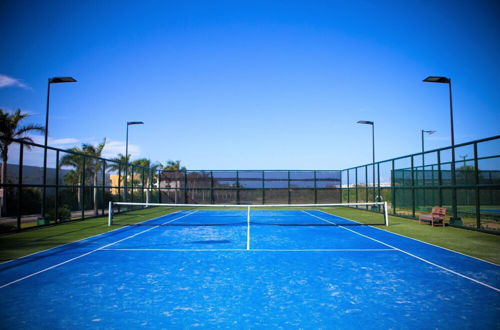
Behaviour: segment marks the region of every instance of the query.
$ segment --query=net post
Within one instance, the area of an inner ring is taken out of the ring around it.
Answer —
[[[108,217],[108,226],[111,226],[112,225],[113,209],[112,205],[112,201],[109,202]]]
[[[384,218],[385,226],[389,226],[388,209],[387,201],[384,201]]]
[[[246,250],[250,250],[250,206],[248,206],[247,209],[247,239]]]

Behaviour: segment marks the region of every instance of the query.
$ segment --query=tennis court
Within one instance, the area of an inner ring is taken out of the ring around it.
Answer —
[[[379,227],[360,224],[356,220],[341,218],[318,208],[258,209],[205,209],[200,207],[181,210],[131,226],[113,221],[113,231],[12,261],[0,264],[0,315],[3,328],[138,328],[148,326],[154,328],[332,328],[349,329],[370,328],[431,328],[452,329],[471,328],[492,329],[500,326],[500,273],[497,265],[385,231]]]

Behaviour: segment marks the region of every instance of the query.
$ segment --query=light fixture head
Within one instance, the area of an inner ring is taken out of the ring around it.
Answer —
[[[141,125],[145,123],[141,121],[130,121],[132,122],[127,122],[127,125]]]
[[[422,81],[425,82],[442,83],[450,83],[451,79],[446,77],[438,76],[429,76]]]
[[[363,124],[374,125],[374,122],[372,121],[360,120],[356,123]]]
[[[67,83],[78,82],[72,77],[52,77],[54,78],[49,78],[49,83]]]

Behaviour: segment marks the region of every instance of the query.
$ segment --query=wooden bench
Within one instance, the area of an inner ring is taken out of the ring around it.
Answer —
[[[427,215],[423,215],[419,216],[419,223],[428,223],[432,225],[433,226],[438,226],[440,225],[444,227],[445,225],[446,209],[447,208],[435,206],[437,207],[433,207],[431,213]]]

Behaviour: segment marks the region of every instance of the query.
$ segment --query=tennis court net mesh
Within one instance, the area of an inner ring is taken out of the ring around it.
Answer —
[[[321,204],[291,204],[259,205],[228,205],[206,204],[168,204],[146,203],[110,202],[108,224],[113,225],[194,226],[229,226],[268,225],[291,226],[346,226],[369,225],[388,225],[387,202],[361,203]]]

